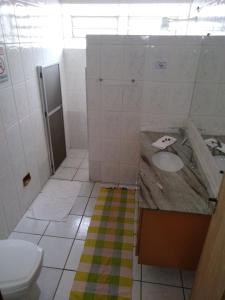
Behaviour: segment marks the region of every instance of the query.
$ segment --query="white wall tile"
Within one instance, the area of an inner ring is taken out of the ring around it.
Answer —
[[[197,80],[203,82],[201,81],[219,82],[224,81],[224,70],[225,66],[224,51],[224,45],[223,47],[213,46],[203,46],[201,53],[199,64],[199,67],[197,76]]]
[[[73,111],[82,112],[80,113],[86,112],[86,94],[81,93],[76,91],[70,90],[66,90],[65,93],[66,91],[67,109],[69,111]],[[81,90],[83,90],[82,88]]]
[[[91,161],[101,161],[102,159],[102,139],[98,138],[90,138],[89,141],[89,157]]]
[[[42,44],[33,44],[32,50],[33,54],[33,60],[34,66],[39,66],[43,64],[44,64],[43,49],[41,45]]]
[[[127,80],[133,79],[138,80],[142,80],[144,79],[145,57],[145,47],[143,46],[137,46],[134,45],[130,46],[125,46],[124,49],[124,79],[129,79]]]
[[[15,105],[13,93],[13,89],[10,87],[2,89],[1,89],[0,108],[4,125],[6,129],[10,127],[17,122],[16,108]]]
[[[102,139],[102,161],[111,162],[119,162],[120,160],[120,139]]]
[[[8,62],[10,70],[11,78],[13,84],[15,84],[19,82],[24,81],[24,74],[22,65],[22,61],[19,44],[7,44],[6,47]]]
[[[70,140],[70,146],[73,148],[86,148],[87,146],[87,125],[86,112],[68,111],[68,118],[67,116],[68,121]],[[76,127],[76,131],[75,129]]]
[[[188,117],[190,107],[192,99],[193,88],[193,84],[191,83],[175,83],[170,85],[169,94],[169,105],[167,113],[172,114],[182,114],[187,116]]]
[[[121,118],[122,116],[120,112],[110,112],[106,111],[102,116],[102,136],[107,138],[117,138],[120,136],[121,132],[121,122],[122,122]]]
[[[4,176],[8,171],[10,167],[10,159],[8,147],[7,140],[2,138],[0,141],[0,168],[1,172],[0,173],[0,177]]]
[[[194,114],[198,114],[209,115],[214,113],[216,108],[215,104],[217,96],[217,91],[218,85],[214,84],[204,83],[198,83],[195,88],[192,103],[191,110],[191,114],[196,115]]]
[[[32,77],[36,76],[36,72],[34,64],[34,60],[33,53],[32,44],[26,43],[28,44],[22,44],[20,48],[21,52],[22,61],[25,78],[26,79],[28,79]]]
[[[7,227],[7,233],[12,230],[20,218],[22,212],[24,212],[38,193],[50,175],[47,148],[43,122],[37,77],[36,66],[44,63],[49,64],[54,61],[61,59],[61,53],[60,36],[59,31],[54,28],[55,34],[51,34],[53,27],[45,27],[43,11],[47,17],[49,12],[43,1],[34,5],[26,1],[18,2],[6,1],[0,5],[0,41],[3,42],[3,36],[6,44],[2,44],[5,49],[5,61],[8,72],[8,76],[9,80],[0,84],[0,138],[1,142],[0,171],[1,190],[4,202],[3,207],[5,218],[8,222]],[[22,179],[29,171],[31,175],[31,180],[28,186],[24,188],[22,184]],[[51,46],[49,47],[43,44],[43,32],[50,34]],[[59,10],[50,11],[51,17],[45,19],[58,22]],[[58,40],[53,42],[53,38]],[[10,159],[6,158],[10,155]]]
[[[28,97],[30,111],[31,113],[35,110],[37,109],[41,109],[41,102],[39,88],[37,78],[33,78],[26,81],[26,85]]]
[[[100,89],[100,83],[98,79],[89,79],[88,77],[87,82],[87,104],[88,110],[101,110],[101,106],[102,104],[100,94],[101,94]]]
[[[121,134],[122,139],[135,139],[135,140],[139,138],[140,126],[140,117],[139,113],[131,112],[121,113],[121,131],[120,136]]]
[[[17,188],[19,194],[18,195],[22,204],[23,200],[24,202],[23,192],[24,188],[23,187],[23,178],[27,173],[26,164],[21,137],[19,127],[20,126],[16,125],[6,131],[8,145],[10,154],[10,158],[12,163],[13,171]],[[23,207],[23,205],[20,206]]]
[[[124,55],[123,47],[119,45],[118,46],[114,45],[104,45],[101,47],[100,58],[100,76],[104,79],[123,79],[124,75],[123,63]]]
[[[101,111],[90,111],[92,110],[88,111],[88,129],[89,139],[97,137],[101,137],[102,136],[103,128],[103,123]]]
[[[3,140],[5,137],[5,133],[3,125],[3,120],[1,119],[3,119],[1,115],[1,110],[0,113],[0,140]]]
[[[139,140],[128,140],[126,139],[121,141],[120,156],[120,162],[122,163],[129,164],[137,165],[140,155],[140,149]]]
[[[13,86],[14,96],[15,100],[18,119],[21,120],[25,117],[29,115],[29,109],[27,92],[25,83],[23,82]]]
[[[143,84],[140,82],[136,82],[129,84],[125,84],[123,87],[123,98],[122,109],[123,111],[134,112],[139,112],[141,107],[143,92]]]
[[[167,113],[168,109],[170,108],[169,97],[169,93],[170,85],[169,83],[161,82],[155,82],[153,83],[147,83],[147,93],[144,94],[145,99],[142,108],[143,112],[149,112],[157,114]]]
[[[87,49],[87,66],[88,64],[87,73],[87,78],[97,78],[97,80],[100,76],[100,47],[97,45],[89,45]]]
[[[136,184],[138,172],[138,167],[135,165],[120,164],[120,183],[127,184]]]
[[[35,154],[38,164],[38,168],[41,185],[42,186],[45,184],[50,175],[50,171],[48,154],[46,138],[45,131],[44,132],[43,117],[41,111],[36,111],[32,116],[33,125],[32,125],[35,130],[36,137],[35,140]]]
[[[220,84],[218,85],[217,96],[215,106],[216,106],[214,111],[215,113],[215,115],[223,115],[224,117],[225,113],[225,84]]]
[[[115,80],[104,80],[101,85],[100,87],[101,91],[101,101],[102,109],[106,111],[120,111],[122,110],[123,94],[123,87],[121,83],[122,82],[118,82]]]
[[[96,161],[90,160],[89,163],[89,172],[90,180],[93,181],[102,181],[101,170],[101,163],[100,161]]]
[[[102,180],[104,180],[106,182],[113,182],[117,183],[120,174],[119,169],[119,163],[118,163],[102,162],[101,164],[101,168]]]
[[[18,198],[16,186],[14,180],[11,170],[7,170],[9,171],[3,175],[0,179],[1,199],[1,200],[3,204],[4,212],[6,217],[7,227],[9,231],[12,231],[20,219],[22,215],[20,209],[19,200]]]
[[[183,46],[183,45],[179,47],[174,47],[174,54],[176,55],[175,64],[175,68],[174,73],[175,71],[175,77],[178,82],[181,81],[185,81],[194,82],[196,77],[196,73],[198,66],[201,49],[200,45],[192,46],[187,45]]]
[[[6,218],[3,206],[3,205],[0,201],[0,239],[6,239],[8,235],[8,230],[7,225]]]
[[[176,128],[183,127],[185,123],[186,119],[186,115],[173,115],[163,114],[159,115],[148,113],[142,113],[141,118],[141,129],[143,130],[147,130],[159,132],[172,132],[176,131]]]

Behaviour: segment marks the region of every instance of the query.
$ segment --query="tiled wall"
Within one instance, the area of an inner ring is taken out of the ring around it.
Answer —
[[[209,134],[220,134],[224,135],[225,127],[225,49],[225,37],[209,37],[203,40],[196,79],[196,84],[194,89],[193,98],[191,109],[191,116],[198,128],[203,130]]]
[[[177,127],[183,126],[189,114],[195,78],[201,47],[201,37],[161,37],[155,36],[151,37],[125,36],[89,36],[88,40],[87,53],[87,89],[90,172],[91,179],[125,183],[134,183],[138,169],[139,151],[139,132],[140,128],[159,131],[170,131]]]
[[[46,181],[50,174],[41,106],[36,70],[36,65],[49,64],[60,61],[62,52],[61,43],[62,37],[60,19],[61,14],[60,7],[57,1],[14,1],[4,0],[0,2],[0,47],[4,46],[4,52],[6,61],[8,68],[8,81],[0,83],[0,238],[7,236],[8,232],[12,231],[14,227]],[[29,171],[31,175],[31,182],[27,187],[23,187],[22,179]]]
[[[86,54],[85,50],[81,49],[65,49],[63,50],[64,64],[65,83],[64,96],[67,104],[66,111],[68,123],[69,138],[70,148],[87,148],[87,130],[86,95],[85,76],[86,58]]]

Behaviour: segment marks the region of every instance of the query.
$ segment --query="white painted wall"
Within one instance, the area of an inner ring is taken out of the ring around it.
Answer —
[[[0,84],[0,213],[0,238],[6,237],[13,229],[23,214],[46,182],[50,175],[45,135],[41,107],[38,83],[36,72],[36,66],[46,64],[50,64],[61,60],[62,50],[62,27],[60,22],[61,14],[59,2],[50,0],[48,1],[22,1],[16,1],[12,2],[6,1],[0,3],[0,46],[3,46],[8,70],[8,81]],[[31,182],[27,187],[23,187],[22,179],[29,171],[31,175]]]

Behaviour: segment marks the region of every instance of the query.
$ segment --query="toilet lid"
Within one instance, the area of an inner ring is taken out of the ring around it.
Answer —
[[[21,289],[29,284],[33,277],[37,269],[40,265],[42,260],[43,254],[43,250],[36,245],[30,242],[21,240],[16,240],[11,239],[7,240],[0,240],[0,290],[4,291],[8,290],[12,290]]]

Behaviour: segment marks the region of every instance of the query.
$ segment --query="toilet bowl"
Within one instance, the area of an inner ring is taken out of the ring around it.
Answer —
[[[33,289],[36,283],[36,281],[40,273],[42,263],[43,255],[43,250],[38,246],[30,242],[21,240],[16,240],[10,239],[8,240],[0,240],[0,289],[4,300],[9,300],[13,299],[18,300],[29,300],[34,299],[33,295]]]

